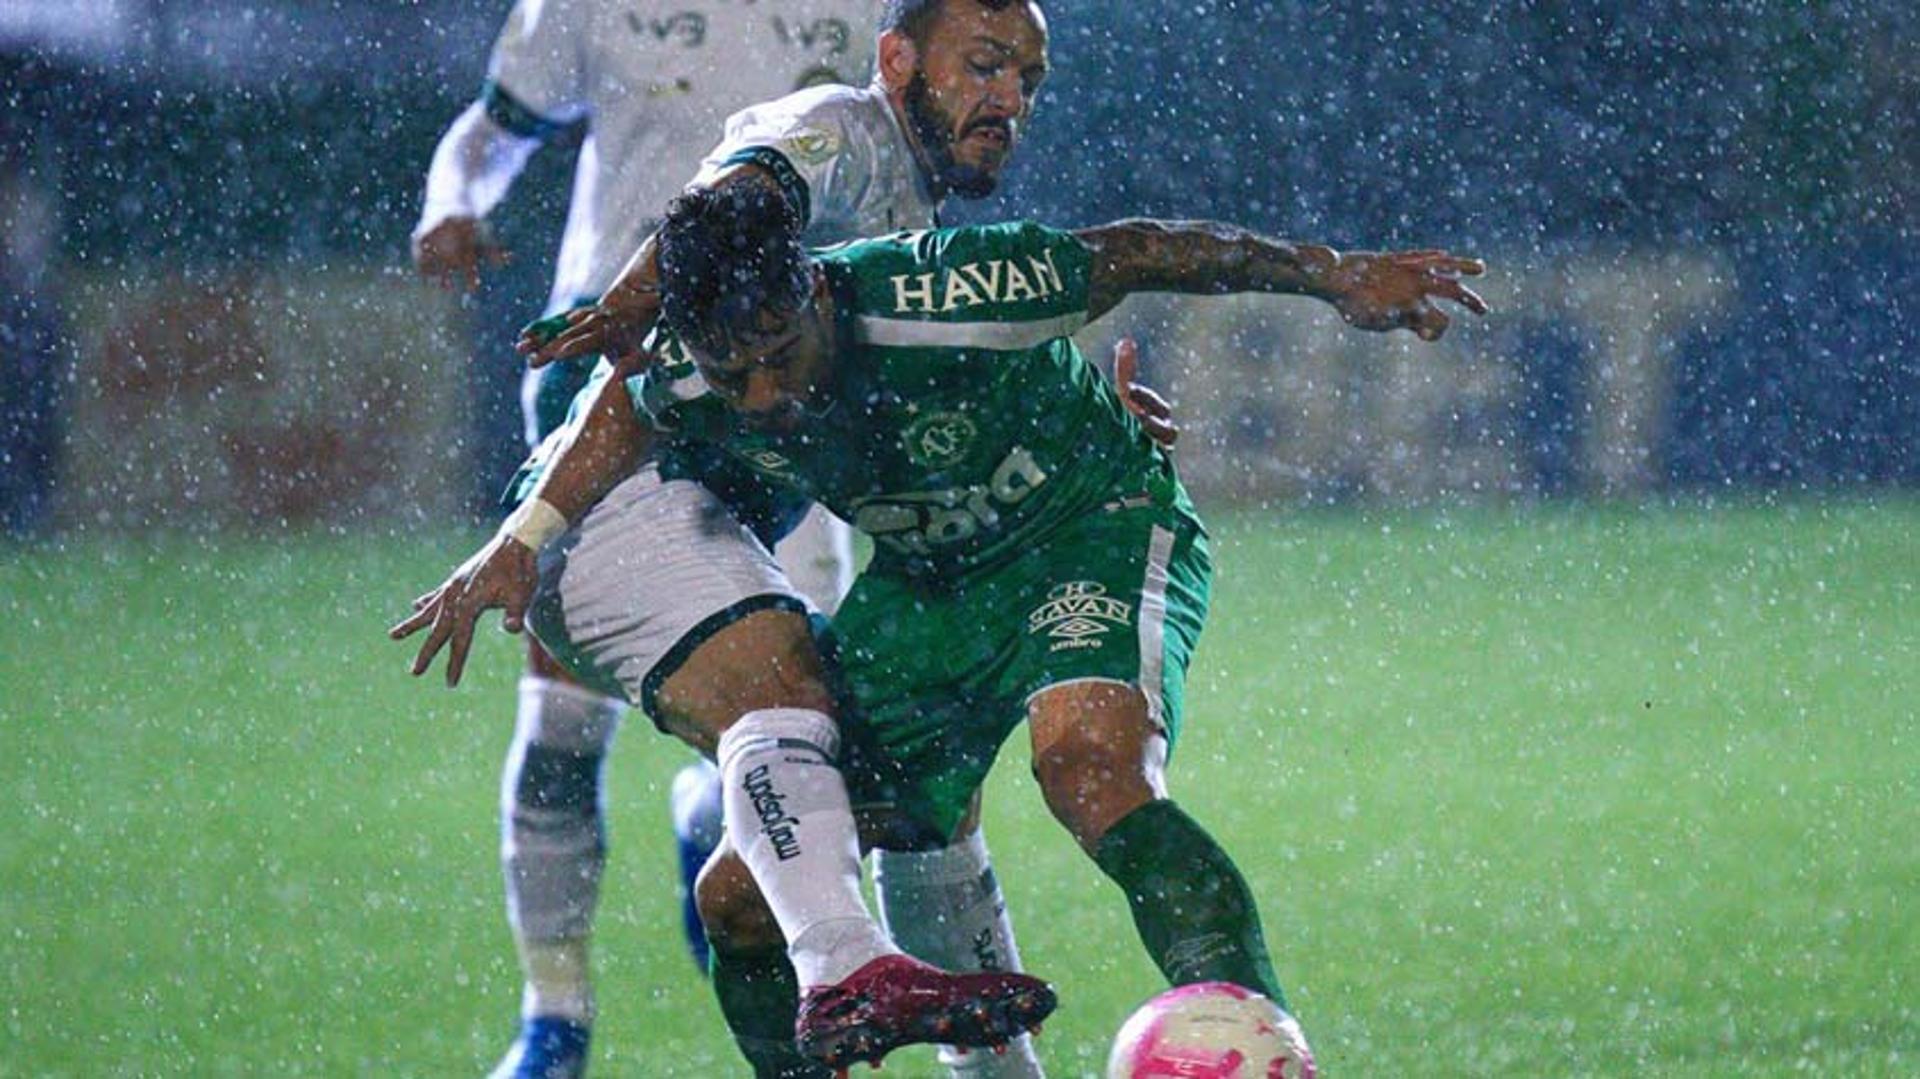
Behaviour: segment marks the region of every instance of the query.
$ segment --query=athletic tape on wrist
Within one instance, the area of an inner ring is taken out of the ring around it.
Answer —
[[[537,552],[548,542],[567,530],[569,524],[564,514],[547,502],[538,498],[527,498],[502,523],[501,532]]]

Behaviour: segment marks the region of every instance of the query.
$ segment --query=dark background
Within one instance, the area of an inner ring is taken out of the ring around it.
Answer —
[[[1128,214],[1220,218],[1338,245],[1433,246],[1550,259],[1584,251],[1710,251],[1738,273],[1732,306],[1674,343],[1660,486],[1910,484],[1920,479],[1920,366],[1913,320],[1920,200],[1920,18],[1907,3],[1271,4],[1202,2],[1050,5],[1055,72],[1003,194],[957,213],[964,221],[1018,214],[1069,226]],[[5,175],[55,199],[58,249],[7,275],[7,469],[58,476],[58,451],[35,458],[28,429],[51,405],[27,342],[62,331],[61,281],[164,267],[188,280],[246,265],[403,267],[427,162],[441,129],[474,94],[506,3],[209,3],[126,0],[116,4],[28,3],[0,22]],[[519,258],[468,307],[477,355],[467,448],[479,477],[467,501],[480,513],[516,454],[510,328],[538,311],[564,211],[570,142],[539,154],[494,221]],[[1527,486],[1546,495],[1581,491],[1565,449],[1582,406],[1573,370],[1587,344],[1549,329],[1528,332],[1519,405],[1504,421],[1526,445]],[[70,383],[90,377],[82,356],[62,369]]]

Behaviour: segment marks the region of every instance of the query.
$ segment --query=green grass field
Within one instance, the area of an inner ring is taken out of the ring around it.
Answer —
[[[1880,499],[1852,503],[1217,517],[1216,611],[1191,678],[1189,732],[1173,762],[1175,793],[1235,853],[1261,900],[1280,968],[1328,1076],[1917,1075],[1920,1056],[1920,501]],[[461,691],[407,678],[408,649],[384,641],[383,626],[468,549],[469,534],[316,537],[278,543],[78,542],[51,549],[0,548],[0,971],[7,1075],[479,1075],[503,1047],[518,1000],[496,868],[495,783],[510,723],[517,646],[489,638]],[[680,950],[664,790],[684,752],[634,721],[614,752],[612,857],[600,938],[599,1075],[708,1076],[740,1073],[706,988]],[[1054,1076],[1097,1074],[1112,1030],[1160,982],[1136,944],[1121,898],[1047,816],[1016,745],[990,784],[988,826],[1030,968],[1056,980],[1064,1005],[1040,1043]],[[934,1075],[928,1053],[899,1053],[883,1075]]]

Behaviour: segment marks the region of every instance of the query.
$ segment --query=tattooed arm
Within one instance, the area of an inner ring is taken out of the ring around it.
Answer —
[[[1437,250],[1341,253],[1329,247],[1276,240],[1237,226],[1213,222],[1129,219],[1075,232],[1094,254],[1089,303],[1091,317],[1099,318],[1132,293],[1153,291],[1208,294],[1263,292],[1308,295],[1327,301],[1353,326],[1382,332],[1406,327],[1428,341],[1440,338],[1451,320],[1433,301],[1447,299],[1481,315],[1487,311],[1484,301],[1458,279],[1485,272],[1482,262]]]

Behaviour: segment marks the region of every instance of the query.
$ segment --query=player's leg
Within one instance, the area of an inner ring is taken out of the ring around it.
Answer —
[[[823,667],[806,620],[786,611],[768,611],[732,621],[703,640],[656,693],[654,714],[695,745],[716,736],[731,859],[745,866],[754,887],[746,890],[737,871],[724,875],[732,887],[724,892],[712,886],[716,871],[711,866],[700,888],[701,912],[717,955],[760,952],[769,939],[763,931],[751,949],[739,947],[748,920],[728,911],[764,901],[786,946],[803,993],[794,1033],[801,1053],[837,1066],[856,1060],[877,1060],[899,1045],[950,1039],[965,1046],[1001,1045],[1051,1012],[1054,998],[1042,982],[1009,971],[953,976],[906,958],[868,913],[860,890],[858,841],[845,779],[836,764],[842,741]],[[721,965],[715,965],[717,992],[726,993]]]
[[[806,634],[806,603],[792,592],[764,550],[733,523],[723,507],[697,483],[663,480],[651,466],[617,486],[573,531],[542,552],[540,584],[530,609],[529,626],[579,678],[599,689],[614,691],[641,706],[660,729],[711,755],[725,719],[752,703],[738,692],[746,681],[706,666],[702,659],[737,660],[753,631],[728,631],[743,620],[758,628],[769,622]],[[767,972],[722,954],[715,959],[716,992],[743,994],[749,1001],[772,980],[776,997],[773,1046],[785,1046],[786,1067],[761,1070],[759,1074],[805,1076],[818,1069],[793,1049],[796,982],[776,927]],[[675,779],[674,827],[695,846],[717,847],[722,835],[718,770],[704,760]],[[795,662],[778,665],[803,684],[755,682],[765,693],[826,704],[826,689],[814,688]],[[704,953],[709,938],[695,913],[689,924]]]
[[[1284,1005],[1250,889],[1234,863],[1209,833],[1168,797],[1164,765],[1180,725],[1185,669],[1204,620],[1212,571],[1203,535],[1191,518],[1144,508],[1087,521],[1073,545],[1062,544],[1053,584],[1036,583],[1030,591],[1047,599],[1028,614],[1026,647],[1044,672],[1027,699],[1034,770],[1051,811],[1128,898],[1140,937],[1163,974],[1175,985],[1219,979],[1253,988]]]
[[[725,844],[701,876],[699,894],[713,952],[713,976],[718,999],[731,1031],[758,1079],[802,1079],[832,1074],[797,1051],[794,1035],[800,986],[784,949],[780,927],[740,857]],[[957,943],[955,969],[988,972],[1017,966],[1017,954],[996,887],[982,887],[982,879],[993,876],[982,843],[966,843],[958,859],[938,859],[939,868],[951,871],[963,861],[972,869],[966,903],[955,902],[957,889],[942,883],[909,900],[911,916],[925,919],[928,925],[907,927],[918,931],[922,945],[937,948]],[[1032,1025],[1025,985],[980,972],[961,984],[964,1007],[949,1020],[948,1032],[976,1047],[972,1050],[943,1047],[941,1056],[956,1079],[1027,1079],[1044,1075],[1025,1033],[1007,1043],[1007,1032]],[[908,967],[902,986],[923,992],[952,992],[930,976],[931,967]],[[927,937],[941,935],[937,925],[953,925],[963,919],[978,925],[962,944],[955,933],[930,946]],[[919,862],[914,868],[925,871],[933,863]]]
[[[561,1079],[584,1074],[594,1005],[589,951],[606,853],[602,783],[604,762],[625,706],[618,698],[580,685],[534,641],[529,640],[527,669],[519,684],[515,730],[501,779],[502,861],[508,916],[523,976],[521,1030],[495,1076]],[[560,364],[543,371],[530,371],[522,387],[523,412],[533,441],[563,420],[567,402],[585,379],[579,364]]]
[[[680,865],[684,931],[696,964],[704,971],[709,965],[708,942],[700,923],[694,896],[698,873],[717,847],[724,827],[719,770],[706,760],[698,760],[685,766],[674,778],[670,810]],[[830,615],[851,583],[853,575],[852,529],[822,508],[815,505],[775,550],[775,555],[795,589],[821,611]]]
[[[1206,831],[1167,796],[1162,769],[1165,739],[1156,729],[1139,689],[1121,684],[1077,683],[1049,690],[1034,700],[1030,709],[1035,771],[1050,809],[1100,867],[1126,894],[1143,944],[1172,985],[1219,980],[1247,986],[1285,1004],[1267,952],[1253,896],[1233,862]]]
[[[990,861],[984,833],[978,827],[977,810],[960,837],[948,845],[925,850],[876,849],[873,854],[875,892],[883,922],[894,941],[914,957],[950,971],[1022,970],[1005,899]],[[955,1079],[1035,1079],[1043,1074],[1030,1034],[1020,1034],[1003,1053],[964,1051],[943,1045],[939,1057]]]
[[[716,998],[730,1032],[756,1079],[824,1079],[834,1072],[800,1053],[795,1040],[795,1027],[800,998],[800,985],[778,924],[743,861],[724,840],[698,879],[697,891],[711,951],[711,972]]]
[[[570,668],[596,687],[610,686],[640,704],[660,727],[718,760],[727,828],[777,920],[803,984],[825,994],[889,994],[877,1021],[862,1008],[815,1024],[834,1037],[823,1056],[875,1034],[874,1056],[907,1042],[932,1040],[923,1027],[965,1007],[962,992],[998,991],[1009,997],[1052,997],[1038,981],[1015,974],[961,978],[902,972],[905,961],[868,913],[860,893],[858,845],[844,781],[835,763],[841,737],[806,609],[770,556],[704,487],[687,481],[663,481],[652,467],[620,484],[571,532],[542,551],[541,582],[529,612],[529,624]],[[999,1025],[1026,1014],[1010,1008],[994,1011],[974,1042],[1005,1040]],[[919,996],[904,992],[903,982],[937,991]]]
[[[722,778],[722,808],[734,849],[752,872],[780,922],[802,979],[809,985],[833,984],[880,956],[894,952],[860,895],[857,834],[843,776],[834,764],[841,746],[834,704],[805,613],[769,609],[734,618],[704,636],[660,685],[650,710],[668,730],[714,755]]]
[[[799,1054],[794,1039],[799,981],[788,958],[781,929],[739,856],[729,846],[705,868],[698,890],[702,921],[708,927],[715,990],[728,1025],[758,1077],[816,1075],[810,1062]],[[877,852],[876,884],[883,911],[900,933],[893,941],[914,957],[952,971],[1019,971],[1018,954],[995,875],[977,827],[968,826],[966,839],[947,849]],[[942,1058],[964,1079],[1009,1079],[1042,1075],[1028,1035],[1021,1033],[1003,1053],[942,1050]],[[926,837],[922,831],[885,830],[904,839]]]

